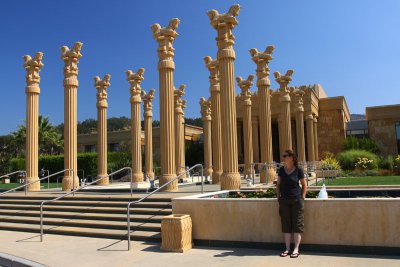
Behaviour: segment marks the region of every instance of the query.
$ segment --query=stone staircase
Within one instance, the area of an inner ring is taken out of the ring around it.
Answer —
[[[135,198],[116,196],[109,196],[95,195],[91,196],[83,195],[76,195],[75,197],[70,196],[54,202],[46,203],[44,207],[44,234],[52,234],[106,238],[123,240],[127,240],[127,218],[126,214],[128,201],[136,200],[139,198]],[[4,230],[35,233],[39,234],[40,230],[40,205],[41,201],[54,198],[56,196],[31,196],[15,195],[13,196],[3,196],[0,200],[0,230]],[[169,198],[152,197],[139,204],[131,206],[131,240],[138,241],[161,242],[161,220],[163,216],[172,214],[171,199]]]

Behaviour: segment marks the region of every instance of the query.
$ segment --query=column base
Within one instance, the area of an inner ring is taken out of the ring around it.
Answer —
[[[97,182],[96,185],[104,186],[109,185],[109,177],[107,177]],[[102,177],[107,176],[107,174],[100,174],[102,175],[98,175],[96,179],[100,179]]]
[[[139,172],[141,173],[132,173],[132,182],[136,183],[140,182],[143,182],[144,180],[143,173]]]
[[[35,181],[39,181],[37,182],[32,184],[28,186],[27,187],[27,191],[40,191],[40,182],[38,177],[27,177],[26,179],[26,183],[30,183]]]
[[[79,186],[79,177],[77,176],[74,177],[74,180],[72,176],[64,176],[62,180],[62,191],[71,191],[73,187],[74,188],[77,189]]]
[[[275,177],[276,173],[274,168],[270,168],[265,171],[265,170],[260,173],[260,183],[266,183],[264,184],[272,183],[275,179]]]
[[[216,172],[215,170],[212,174],[212,184],[220,184],[221,177],[222,175],[222,171]]]
[[[240,189],[241,184],[241,180],[240,175],[237,171],[236,173],[222,173],[221,178],[221,190],[236,190]]]
[[[187,177],[187,173],[184,171],[187,171],[183,168],[177,171],[177,175],[178,177],[181,173],[182,174],[181,179],[186,178]]]
[[[170,181],[177,177],[176,176],[175,174],[162,174],[160,177],[160,183],[159,185],[160,187]],[[161,190],[161,191],[166,192],[174,192],[178,191],[178,180],[176,180],[170,184],[162,189]]]

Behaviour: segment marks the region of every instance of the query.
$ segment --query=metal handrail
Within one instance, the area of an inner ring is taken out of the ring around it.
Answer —
[[[0,197],[2,195],[8,194],[7,193],[15,191],[21,188],[25,188],[25,196],[27,193],[27,186],[28,186],[37,182],[39,182],[43,180],[48,179],[51,177],[56,175],[67,171],[71,171],[74,178],[74,173],[73,169],[65,169],[61,171],[45,177],[43,177],[37,180],[33,181],[29,183],[25,183],[25,184],[9,190],[2,193],[0,193]]]
[[[5,174],[1,176],[0,175],[0,179],[6,177],[7,177],[14,174],[21,173],[25,173],[26,176],[26,171],[22,170],[19,170],[14,172],[6,174]]]
[[[45,203],[53,202],[72,194],[74,196],[76,192],[103,179],[116,174],[125,170],[129,170],[131,180],[130,185],[131,183],[131,197],[133,192],[132,187],[133,183],[132,182],[132,168],[129,167],[125,167],[121,169],[112,173],[101,177],[90,183],[86,184],[85,185],[72,190],[73,191],[64,194],[60,196],[53,199],[47,200],[42,201],[40,205],[40,242],[43,242],[43,207]]]
[[[201,178],[202,176],[201,185],[201,193],[205,192],[204,191],[204,176],[203,165],[201,164],[196,164],[190,168],[173,179],[169,181],[165,184],[159,187],[155,190],[138,200],[129,202],[127,206],[127,228],[128,248],[128,252],[131,248],[130,233],[130,209],[132,204],[137,204],[141,202],[157,192],[175,181],[185,174],[196,168],[200,167],[201,169]]]

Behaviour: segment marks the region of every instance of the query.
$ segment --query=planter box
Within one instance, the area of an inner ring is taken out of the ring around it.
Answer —
[[[161,227],[161,231],[162,241],[161,250],[166,251],[178,252],[182,253],[187,251],[192,248],[192,221],[190,215],[176,214],[165,216],[162,220]]]

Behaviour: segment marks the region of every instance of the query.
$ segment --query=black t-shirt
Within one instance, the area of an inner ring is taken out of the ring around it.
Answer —
[[[302,194],[301,188],[299,184],[300,179],[301,179],[305,178],[303,169],[296,167],[294,171],[288,175],[283,167],[284,166],[280,167],[278,171],[278,175],[280,178],[280,194],[282,198],[286,198],[291,199],[301,198],[301,192]]]

